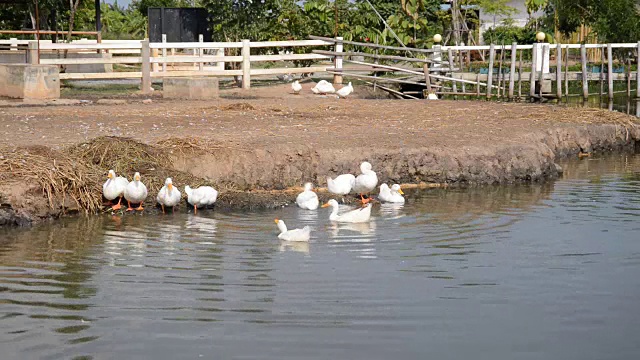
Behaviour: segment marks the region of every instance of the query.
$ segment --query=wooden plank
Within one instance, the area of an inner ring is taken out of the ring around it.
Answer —
[[[608,86],[609,100],[612,101],[614,96],[613,79],[613,65],[612,46],[611,44],[607,44],[607,66],[608,64],[607,74]]]
[[[156,72],[152,73],[151,76],[153,78],[176,77],[189,76],[204,76],[202,77],[211,76],[239,76],[243,75],[242,70],[207,70],[203,71],[195,70],[178,70],[180,71]]]
[[[413,96],[394,90],[378,84],[377,87],[392,94],[402,97],[405,96],[412,99],[419,100],[419,99]],[[373,83],[366,81],[364,82],[370,85],[374,85]]]
[[[243,58],[242,65],[242,89],[250,89],[250,41],[245,38],[242,42],[242,47],[241,54]]]
[[[75,49],[90,50],[99,50],[122,49],[140,49],[142,44],[138,43],[104,43],[88,44],[74,43],[70,44],[62,43],[51,43],[41,42],[40,47],[41,50],[71,50]]]
[[[489,50],[490,51],[489,56],[489,65],[487,83],[486,91],[486,95],[487,99],[491,99],[492,95],[493,70],[495,55],[495,49],[494,44],[491,44]]]
[[[115,57],[111,58],[73,58],[41,59],[40,63],[47,65],[61,65],[84,64],[138,64],[142,62],[142,57]]]
[[[198,56],[185,55],[183,56],[177,55],[175,56],[164,56],[151,59],[151,63],[185,63],[210,62],[217,62],[221,61],[230,62],[239,62],[243,61],[243,56],[221,56],[209,55],[200,57]]]
[[[291,40],[289,41],[263,41],[251,42],[250,47],[253,48],[276,47],[287,47],[310,46],[333,46],[336,41],[314,40]]]
[[[582,85],[583,93],[583,97],[585,100],[588,99],[588,84],[587,65],[586,46],[583,44],[580,48],[581,55]]]
[[[41,35],[64,35],[68,34],[68,31],[64,31],[42,30],[0,30],[0,34],[19,34],[34,35],[39,33]],[[72,31],[70,35],[96,35],[99,33],[95,31]]]
[[[107,73],[60,73],[60,80],[89,80],[112,79],[130,79],[134,78],[141,79],[143,73],[139,72],[111,72]]]
[[[447,63],[444,61],[437,61],[430,59],[425,59],[409,57],[398,56],[390,55],[380,55],[361,52],[342,52],[338,53],[333,51],[319,50],[312,50],[312,54],[313,53],[331,56],[357,56],[370,57],[379,60],[394,60],[411,62],[434,63]]]
[[[379,82],[392,82],[403,83],[422,86],[427,86],[423,83],[413,81],[405,80],[390,78],[377,77],[365,75],[355,74],[343,72],[341,72],[342,75],[356,78],[371,79],[376,80]],[[326,71],[329,73],[336,73],[338,72],[332,71]],[[434,87],[434,85],[431,86]]]
[[[150,95],[152,91],[151,84],[151,76],[150,53],[149,41],[150,40],[146,39],[141,42],[142,67],[141,65],[142,80],[141,89],[143,94]]]
[[[162,51],[162,55],[165,59],[167,56],[167,51],[166,47],[165,47],[161,49]],[[167,71],[167,66],[166,59],[163,63],[162,61],[162,71]],[[162,43],[166,43],[166,34],[162,34]],[[151,43],[150,46],[152,45]]]
[[[431,53],[436,52],[436,50],[430,49],[425,49],[402,47],[388,46],[382,45],[378,45],[370,43],[366,43],[350,41],[339,39],[341,40],[335,40],[330,38],[317,36],[308,36],[312,39],[330,41],[334,41],[338,44],[347,44],[361,46],[365,47],[382,49],[413,52],[427,53]]]
[[[206,49],[229,48],[242,48],[242,42],[202,42],[204,43],[196,42],[191,42],[171,43],[167,42],[165,43],[159,42],[161,43],[151,43],[150,46],[151,48],[166,49],[184,49],[199,48]]]
[[[281,68],[259,69],[251,69],[250,74],[253,75],[263,75],[286,74],[305,73],[324,72],[327,70],[327,66],[318,66],[314,67],[310,67],[290,68]]]
[[[557,85],[556,94],[559,100],[562,96],[562,46],[559,42],[556,47],[556,83]]]
[[[254,62],[271,61],[280,61],[303,60],[327,60],[331,58],[325,55],[315,54],[284,54],[282,55],[254,55],[250,57],[250,61]]]
[[[515,76],[516,66],[517,47],[517,43],[513,41],[511,48],[511,56],[510,73],[509,80],[508,95],[508,99],[513,99],[514,95]]]

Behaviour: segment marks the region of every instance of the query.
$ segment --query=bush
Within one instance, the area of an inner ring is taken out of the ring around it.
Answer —
[[[518,27],[516,26],[498,26],[484,32],[483,36],[485,44],[509,44],[516,42],[519,44],[530,44],[535,42],[536,33],[534,29]]]

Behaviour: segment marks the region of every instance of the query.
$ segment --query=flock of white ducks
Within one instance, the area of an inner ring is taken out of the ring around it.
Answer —
[[[330,193],[343,196],[352,193],[359,194],[363,203],[363,207],[346,211],[341,214],[339,212],[339,203],[333,199],[330,200],[321,207],[325,208],[330,207],[331,209],[329,220],[334,222],[349,223],[365,223],[370,221],[372,205],[369,198],[365,199],[363,194],[368,194],[376,188],[378,181],[377,176],[369,162],[363,162],[360,166],[361,173],[357,176],[350,174],[342,174],[333,179],[329,177],[327,179],[327,186]],[[311,229],[307,226],[301,229],[296,229],[288,230],[283,220],[276,219],[275,221],[280,231],[278,238],[287,241],[293,241],[304,242],[309,241],[310,237]],[[381,202],[401,203],[405,202],[400,185],[395,184],[390,187],[384,182],[380,187],[378,198]],[[312,190],[314,186],[310,183],[306,183],[303,192],[299,194],[296,199],[297,205],[301,208],[311,210],[316,210],[319,204],[317,195]]]
[[[329,94],[336,94],[340,98],[345,98],[351,94],[354,90],[351,81],[347,86],[343,86],[341,89],[337,90],[335,88],[331,83],[325,80],[321,80],[310,90],[315,94],[320,94],[324,95]],[[297,80],[292,83],[291,87],[294,94],[298,94],[302,91],[302,86]]]
[[[327,181],[328,191],[333,194],[342,196],[352,193],[359,194],[363,204],[360,208],[349,210],[340,214],[338,201],[332,199],[321,206],[324,208],[331,207],[330,221],[346,223],[365,223],[370,221],[372,204],[370,203],[371,197],[365,198],[364,195],[372,192],[377,187],[378,179],[369,162],[363,162],[360,166],[361,173],[357,176],[350,174],[342,174],[333,179],[328,176]],[[113,211],[121,209],[121,204],[123,197],[127,202],[127,211],[144,211],[143,205],[148,195],[148,191],[137,171],[134,175],[133,181],[129,182],[125,177],[117,176],[113,170],[109,170],[107,179],[103,186],[103,195],[108,201],[112,202],[118,199],[118,203],[111,207]],[[197,214],[197,209],[212,205],[217,201],[218,191],[211,186],[203,186],[193,189],[189,186],[185,186],[184,190],[187,195],[187,200],[194,208],[194,213]],[[155,197],[164,214],[166,207],[175,208],[180,202],[182,198],[181,192],[174,186],[171,178],[167,178],[163,186]],[[283,220],[274,219],[280,231],[278,239],[296,242],[309,241],[311,230],[309,226],[299,229],[289,230]],[[299,193],[296,198],[296,203],[300,208],[308,210],[316,210],[319,206],[319,200],[311,183],[305,183],[303,192]],[[399,185],[395,184],[390,187],[385,183],[380,185],[378,199],[383,202],[404,203],[403,193]],[[131,204],[138,204],[138,208],[133,208]]]
[[[117,197],[118,203],[110,208],[115,211],[121,209],[121,202],[123,197],[127,202],[128,206],[126,211],[140,211],[144,210],[143,205],[148,195],[148,191],[138,172],[135,173],[133,181],[129,182],[125,177],[117,176],[114,170],[109,170],[107,180],[103,185],[103,195],[108,201],[113,202]],[[197,213],[197,208],[212,205],[217,201],[218,191],[209,186],[203,186],[193,189],[189,186],[185,186],[185,191],[188,203],[194,207],[194,213]],[[181,202],[182,195],[178,189],[174,186],[171,178],[167,178],[164,185],[157,194],[156,201],[161,207],[164,214],[166,206],[173,209]],[[132,208],[131,204],[139,204],[137,208]]]

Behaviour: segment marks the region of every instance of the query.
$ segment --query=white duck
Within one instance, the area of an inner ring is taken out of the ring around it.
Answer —
[[[358,209],[348,211],[338,216],[339,206],[337,201],[331,198],[326,204],[322,205],[323,208],[331,206],[332,210],[329,218],[331,221],[351,223],[359,223],[368,222],[370,219],[372,205],[370,203],[363,207]]]
[[[310,234],[311,230],[309,226],[305,226],[303,229],[298,229],[288,230],[286,225],[285,225],[284,221],[277,219],[274,220],[277,225],[280,232],[278,238],[282,240],[296,242],[308,242],[310,238]]]
[[[302,86],[299,84],[298,80],[297,80],[292,83],[291,87],[294,93],[297,94],[302,90]]]
[[[209,205],[213,205],[216,201],[219,192],[212,187],[208,186],[203,186],[193,189],[189,186],[185,186],[185,192],[188,197],[187,199],[189,203],[194,206],[194,214],[197,214],[197,206],[205,207]]]
[[[163,213],[165,213],[165,207],[171,207],[173,212],[173,208],[180,203],[181,197],[181,193],[177,188],[173,186],[171,177],[165,180],[165,185],[161,188],[157,196],[157,201],[161,206]]]
[[[381,201],[385,202],[396,203],[403,203],[406,201],[402,195],[405,193],[401,189],[400,184],[394,184],[391,188],[384,182],[380,187],[380,189],[378,197]]]
[[[428,100],[438,100],[438,96],[435,94],[436,93],[430,92],[427,97]]]
[[[303,209],[314,210],[318,208],[319,204],[318,197],[316,193],[312,191],[313,186],[312,183],[306,183],[304,186],[304,191],[298,194],[296,198],[296,203],[299,207]]]
[[[343,174],[333,179],[327,176],[327,185],[329,192],[338,195],[345,195],[351,192],[352,188],[355,184],[356,179],[354,175],[350,174]]]
[[[351,94],[354,90],[350,81],[347,86],[342,87],[341,89],[336,92],[339,98],[345,98]]]
[[[119,198],[117,205],[112,206],[112,210],[117,210],[121,208],[121,201],[124,194],[126,188],[129,182],[125,177],[120,176],[116,176],[115,170],[109,170],[108,175],[108,179],[103,185],[103,195],[107,200],[112,201],[116,199],[114,198]]]
[[[139,172],[135,172],[133,181],[129,183],[125,189],[124,196],[128,202],[128,206],[127,211],[133,211],[134,209],[131,207],[131,203],[139,204],[139,207],[134,210],[140,210],[140,211],[144,210],[143,203],[147,196],[148,192],[146,187],[140,180],[141,178]]]
[[[325,80],[320,80],[312,90],[315,94],[320,94],[335,93],[335,89],[332,84],[328,82]]]
[[[352,190],[362,196],[363,193],[368,193],[375,189],[378,181],[376,173],[372,171],[372,167],[370,163],[366,161],[360,164],[361,174],[356,177],[354,186]]]

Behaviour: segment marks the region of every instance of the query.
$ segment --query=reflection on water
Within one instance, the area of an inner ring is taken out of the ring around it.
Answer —
[[[525,186],[407,191],[406,205],[376,204],[370,224],[329,223],[327,210],[309,211],[292,207],[266,212],[181,214],[69,219],[31,229],[0,229],[0,345],[3,359],[26,358],[306,358],[386,359],[390,358],[575,359],[635,359],[640,350],[636,340],[640,324],[640,156],[620,155],[605,159],[589,158],[564,164],[564,179],[551,183]],[[310,225],[313,231],[310,243],[279,242],[274,217],[284,218],[292,228]]]

